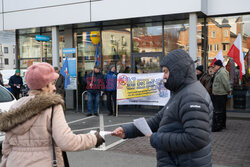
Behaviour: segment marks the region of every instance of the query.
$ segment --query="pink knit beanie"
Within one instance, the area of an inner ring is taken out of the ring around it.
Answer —
[[[46,86],[51,82],[57,79],[59,76],[54,70],[54,69],[50,64],[46,63],[38,63],[33,65],[28,68],[26,73],[25,76],[25,80],[28,86],[31,90],[37,90],[42,88]]]

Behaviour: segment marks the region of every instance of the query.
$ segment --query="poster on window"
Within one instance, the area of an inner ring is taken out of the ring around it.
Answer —
[[[75,90],[77,89],[77,85],[76,72],[76,58],[67,58],[68,64],[68,68],[67,66],[68,70],[67,68],[68,71],[67,71],[69,75],[69,80],[68,84],[69,83],[65,89],[70,90]],[[63,62],[64,63],[66,59],[64,57]],[[65,81],[66,83],[66,80]]]
[[[163,78],[163,73],[154,73],[136,74],[120,73],[117,77],[117,104],[120,105],[148,105],[163,106],[167,103],[170,98],[170,91],[168,90],[164,87]]]

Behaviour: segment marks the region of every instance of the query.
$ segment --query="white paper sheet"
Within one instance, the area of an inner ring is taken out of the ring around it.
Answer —
[[[140,118],[134,120],[134,124],[137,128],[139,130],[146,136],[147,135],[152,134],[152,132],[146,121],[144,117]]]
[[[110,135],[113,133],[110,131],[101,131],[99,133],[101,137],[102,135],[103,139],[105,137],[103,136]],[[91,130],[90,133],[94,134],[96,131],[97,130]]]

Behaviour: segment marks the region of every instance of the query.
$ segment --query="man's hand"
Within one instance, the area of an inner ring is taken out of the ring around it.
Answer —
[[[112,136],[116,136],[121,138],[125,138],[125,136],[124,129],[121,127],[119,127],[112,132]]]

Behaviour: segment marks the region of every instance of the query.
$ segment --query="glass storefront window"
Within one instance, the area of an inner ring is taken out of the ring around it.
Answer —
[[[189,27],[188,20],[182,20],[178,21],[169,21],[164,23],[164,45],[165,55],[171,51],[177,49],[182,49],[188,52],[189,50]]]
[[[133,48],[133,52],[135,53],[152,52],[162,52],[162,23],[148,23],[144,24],[141,24],[133,26],[132,31]]]
[[[224,63],[226,67],[230,74],[231,83],[233,83],[237,85],[239,84],[239,76],[236,71],[238,70],[233,66],[237,66],[236,64],[228,62],[231,58],[227,56],[229,50],[233,44],[239,34],[241,34],[242,44],[242,49],[245,61],[246,75],[243,76],[243,80],[242,83],[248,85],[250,85],[250,69],[250,61],[249,57],[250,47],[250,15],[237,15],[239,16],[217,17],[211,17],[207,18],[208,26],[208,61],[209,61],[208,65],[211,65],[210,64],[219,52],[222,51],[222,52],[224,59]],[[236,70],[232,70],[233,67]]]
[[[27,69],[27,68],[35,63],[36,63],[40,62],[40,58],[38,59],[21,59],[20,62],[20,68],[23,69]]]
[[[82,30],[80,29],[75,31],[75,35],[74,35],[76,39],[75,40],[77,44],[78,52],[78,72],[80,72],[82,76],[94,69],[93,68],[95,64],[95,58],[97,50],[98,45],[99,47],[99,53],[100,53],[100,31],[90,30]],[[99,63],[101,66],[101,55],[99,54]]]
[[[39,58],[40,60],[41,61],[51,63],[52,61],[52,44],[51,40],[47,42],[42,42],[36,41],[35,36],[37,34],[41,34],[39,33],[29,33],[31,32],[35,32],[36,29],[28,29],[24,30],[20,30],[17,32],[21,35],[18,36],[19,54],[20,54],[19,57],[21,59],[34,59]],[[51,32],[49,33],[42,33],[42,35],[50,36],[51,38]],[[41,57],[41,44],[43,49],[42,51],[43,55]],[[22,67],[26,67],[21,64],[20,65]],[[20,34],[21,33],[23,34]]]
[[[35,35],[33,34],[29,35],[30,34],[25,35],[20,35],[19,38],[19,42],[18,40],[20,52],[20,58],[40,58],[40,44],[39,42],[35,40]]]
[[[159,56],[155,56],[157,57],[136,57],[135,60],[136,69],[135,70],[136,73],[152,73],[159,72],[160,65],[159,60]]]
[[[102,45],[103,65],[103,69],[106,74],[109,70],[109,66],[111,65],[115,65],[117,69],[118,72],[130,72],[131,66],[131,45],[130,38],[131,38],[129,25],[125,27],[117,27],[107,28],[102,31]]]

